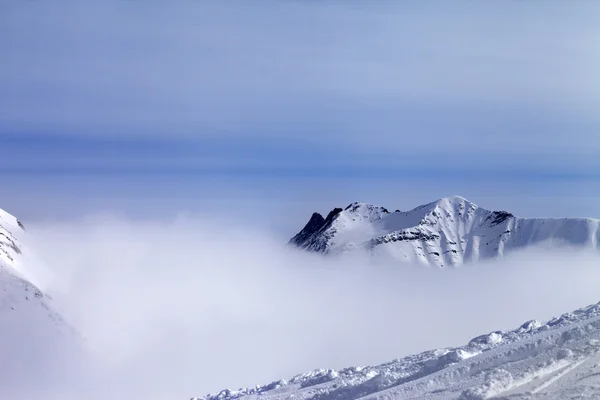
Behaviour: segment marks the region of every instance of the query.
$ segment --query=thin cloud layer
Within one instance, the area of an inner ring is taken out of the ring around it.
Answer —
[[[510,329],[531,318],[544,319],[597,301],[598,255],[569,251],[534,250],[497,261],[450,271],[429,270],[417,266],[376,264],[366,258],[326,259],[290,249],[250,226],[216,223],[217,219],[203,216],[172,221],[131,221],[103,216],[76,222],[31,227],[40,253],[63,277],[62,285],[56,286],[51,294],[68,319],[87,337],[95,360],[81,370],[91,372],[74,383],[57,381],[46,388],[47,394],[60,393],[63,399],[87,391],[86,398],[94,398],[94,390],[121,398],[135,395],[158,399],[187,398],[228,387],[252,386],[317,368],[337,368],[359,364],[374,364],[432,348],[462,344],[477,335],[498,329]],[[20,382],[2,390],[16,390]]]
[[[0,38],[0,50],[11,56],[0,66],[1,106],[0,128],[5,131],[43,131],[56,134],[174,135],[248,137],[300,136],[312,143],[327,141],[356,148],[401,149],[411,144],[427,150],[435,140],[420,141],[423,136],[442,138],[452,134],[453,140],[442,143],[459,151],[479,140],[484,145],[502,146],[496,136],[554,149],[597,147],[595,110],[600,99],[594,83],[600,60],[597,43],[597,4],[590,2],[574,4],[515,2],[508,4],[449,4],[409,5],[390,2],[362,5],[352,2],[258,1],[251,5],[239,0],[225,3],[187,2],[180,5],[121,1],[88,3],[36,1],[3,3],[0,18],[5,33]]]

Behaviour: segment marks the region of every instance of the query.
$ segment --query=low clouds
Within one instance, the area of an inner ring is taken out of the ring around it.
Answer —
[[[173,221],[133,221],[103,216],[74,222],[31,227],[39,252],[64,279],[51,293],[67,318],[87,337],[96,361],[87,367],[95,373],[76,382],[57,382],[46,390],[51,395],[60,391],[74,395],[103,387],[118,398],[136,395],[159,399],[187,398],[228,387],[253,386],[316,368],[337,368],[359,364],[373,364],[432,348],[462,344],[474,336],[496,329],[510,329],[531,318],[544,319],[597,301],[598,255],[564,250],[550,253],[537,250],[455,270],[439,271],[408,265],[376,265],[365,258],[327,259],[289,249],[252,226],[217,223],[216,216],[182,217]]]

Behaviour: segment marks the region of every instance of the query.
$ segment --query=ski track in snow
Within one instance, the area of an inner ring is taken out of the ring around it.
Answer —
[[[338,371],[330,370],[317,370],[263,386],[235,391],[228,390],[198,398],[194,400],[285,400],[340,400],[351,399],[374,400],[397,400],[420,399],[434,400],[529,399],[555,399],[600,398],[600,368],[600,303],[566,314],[542,324],[531,320],[515,330],[507,332],[499,331],[476,337],[463,347],[433,350],[377,366],[353,367]]]

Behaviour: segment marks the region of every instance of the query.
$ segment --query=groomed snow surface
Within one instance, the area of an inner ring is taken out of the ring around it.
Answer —
[[[281,400],[288,399],[301,400],[396,399],[400,400],[415,399],[445,400],[516,399],[600,399],[600,303],[558,317],[544,323],[529,321],[513,331],[505,332],[499,331],[476,337],[463,347],[433,350],[400,359],[379,366],[352,367],[341,370],[318,370],[250,389],[226,390],[192,400]]]

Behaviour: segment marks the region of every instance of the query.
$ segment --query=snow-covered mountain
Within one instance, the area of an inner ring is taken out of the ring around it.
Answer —
[[[290,240],[290,244],[309,251],[333,254],[362,249],[373,255],[441,267],[456,266],[469,262],[501,256],[511,251],[545,243],[580,246],[595,249],[600,249],[600,220],[588,218],[538,219],[519,218],[505,211],[490,211],[479,207],[461,196],[452,196],[403,212],[398,210],[391,212],[385,208],[363,203],[352,203],[344,209],[336,208],[325,217],[315,212],[304,228]]]
[[[352,367],[341,370],[316,370],[293,377],[250,389],[226,390],[194,400],[281,400],[285,399],[302,400],[349,400],[353,399],[372,400],[379,399],[396,400],[421,399],[435,400],[528,399],[600,399],[600,303],[552,319],[544,323],[532,320],[509,332],[497,331],[473,338],[469,343],[462,347],[438,349],[407,357],[377,366]]]
[[[23,224],[10,214],[0,209],[0,345],[0,361],[5,365],[10,365],[10,368],[3,368],[0,377],[0,385],[18,376],[22,377],[27,375],[27,369],[34,365],[41,365],[53,358],[48,353],[53,351],[56,359],[67,359],[66,350],[79,349],[80,338],[76,331],[69,325],[55,309],[50,298],[39,288],[48,286],[54,277],[53,271],[37,258],[27,245],[28,238]]]
[[[15,217],[4,210],[0,209],[0,267],[4,268],[43,290],[52,284],[56,276],[52,269],[36,256],[35,252],[31,250],[29,240],[24,225]]]
[[[0,313],[0,323],[5,324],[7,320],[5,312],[9,310],[15,311],[9,314],[20,314],[31,311],[41,309],[43,314],[48,316],[51,321],[58,325],[65,325],[61,317],[52,308],[50,298],[44,294],[40,288],[45,288],[52,283],[55,276],[52,270],[42,262],[28,246],[27,241],[27,235],[24,225],[15,217],[0,208]]]

